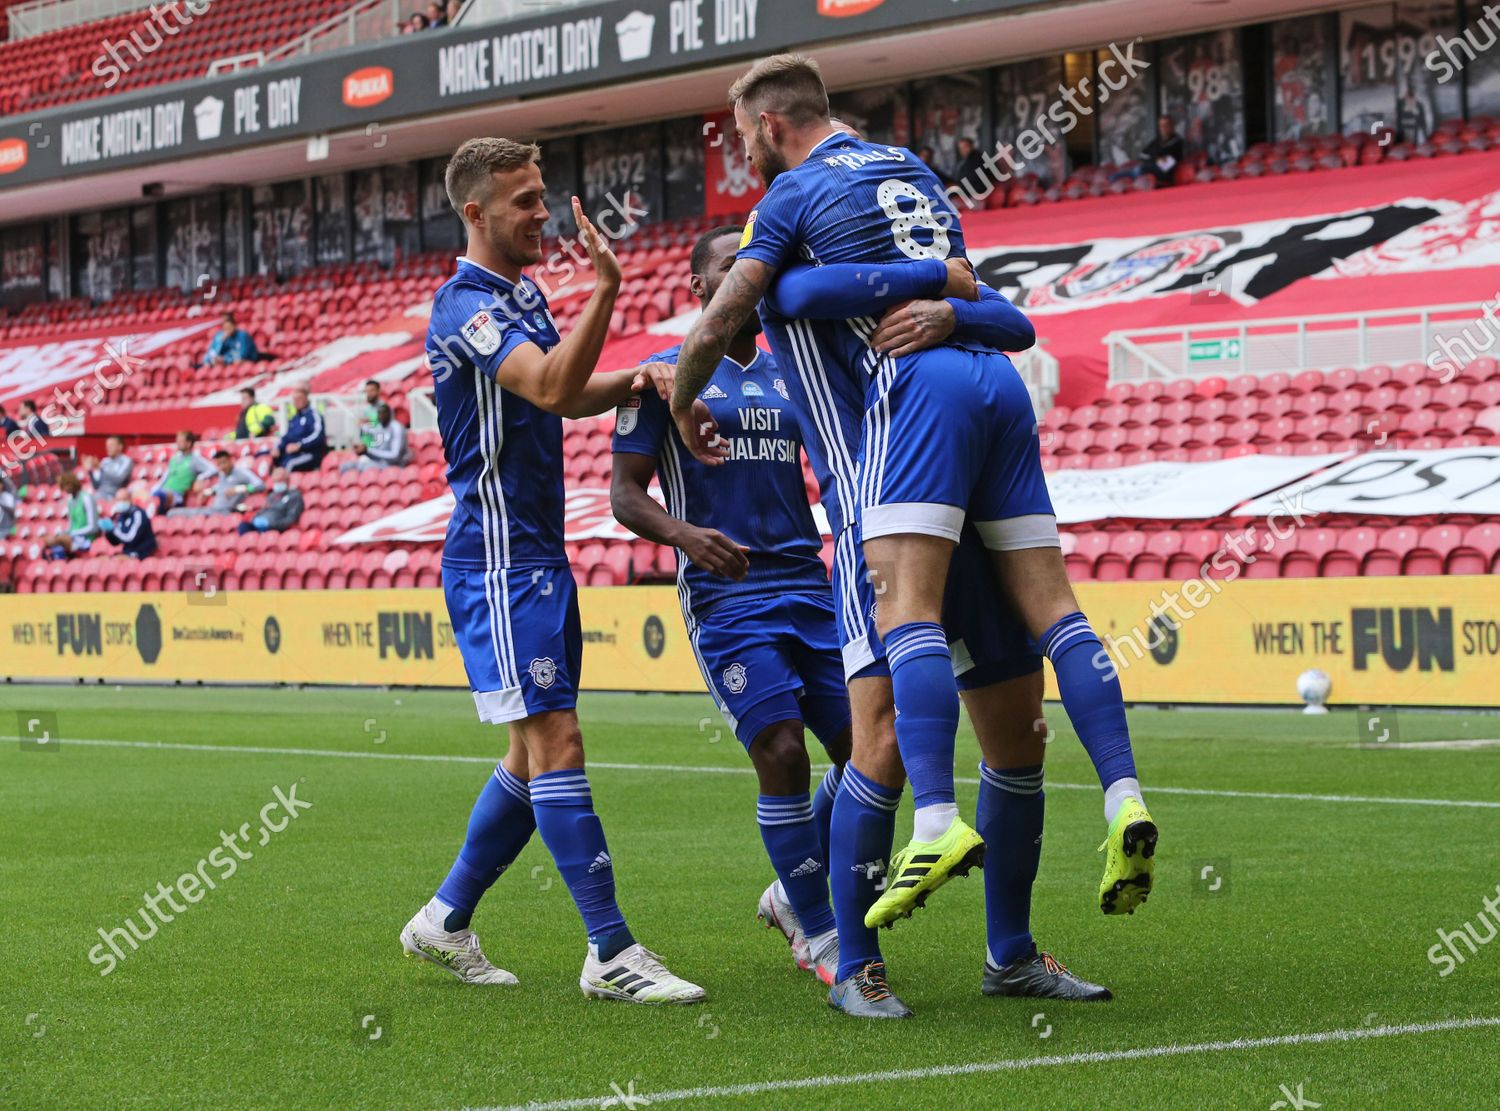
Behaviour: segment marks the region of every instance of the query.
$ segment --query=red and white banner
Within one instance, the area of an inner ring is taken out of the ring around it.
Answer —
[[[153,331],[123,332],[117,329],[76,329],[67,340],[0,344],[0,403],[31,397],[44,414],[53,397],[52,387],[60,387],[82,411],[105,395],[110,385],[140,369],[141,361],[186,338],[207,333],[217,322],[205,319],[185,322]],[[96,376],[98,389],[86,383],[70,394],[68,388],[90,376]]]
[[[1271,489],[1306,485],[1293,482],[1347,458],[1347,453],[1300,457],[1259,455],[1206,463],[1152,463],[1116,469],[1058,471],[1046,477],[1060,523],[1067,524],[1116,518],[1179,520],[1207,519],[1228,514],[1234,507]],[[334,542],[344,545],[393,542],[428,543],[443,541],[454,503],[451,493],[342,533]],[[631,540],[634,536],[613,518],[608,488],[581,487],[568,490],[565,511],[565,541]],[[823,536],[831,535],[825,511],[815,504],[813,514]],[[1273,494],[1266,495],[1270,510],[1283,508]],[[660,503],[663,499],[654,482],[649,492]]]
[[[1297,457],[1254,455],[1219,461],[1198,463],[1153,462],[1124,468],[1056,471],[1046,477],[1059,522],[1069,524],[1118,518],[1157,520],[1206,520],[1227,514],[1242,502],[1295,481],[1347,458],[1348,452],[1324,455]],[[1271,509],[1282,508],[1272,495],[1266,495]]]
[[[1395,516],[1421,516],[1448,514],[1500,515],[1500,448],[1462,448],[1430,451],[1384,450],[1358,455],[1313,478],[1270,493],[1244,506],[1237,515],[1262,516],[1281,505],[1281,498],[1301,494],[1299,504],[1314,513],[1340,513]]]
[[[706,214],[713,216],[744,215],[757,205],[765,191],[749,162],[744,145],[737,133],[732,112],[703,117],[704,161]]]
[[[1306,174],[1288,174],[1022,208],[962,213],[966,242],[982,276],[1035,318],[1041,342],[1062,364],[1061,404],[1076,405],[1099,395],[1108,373],[1103,337],[1111,331],[1470,302],[1477,307],[1500,292],[1500,151]]]
[[[1500,151],[1306,174],[1290,174],[1027,207],[961,213],[967,247],[983,278],[1034,317],[1042,345],[1062,362],[1061,404],[1076,405],[1098,397],[1107,377],[1106,334],[1121,330],[1473,302],[1477,309],[1500,294]],[[607,344],[601,369],[621,368],[682,340],[696,313],[657,324],[654,333]],[[752,195],[716,210],[712,184],[708,194],[709,212],[743,211]],[[708,163],[738,144],[731,127]]]

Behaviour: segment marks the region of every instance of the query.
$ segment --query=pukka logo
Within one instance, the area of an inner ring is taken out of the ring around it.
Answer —
[[[343,83],[343,103],[352,108],[363,108],[379,104],[394,94],[394,76],[392,71],[385,67],[365,67],[346,76]]]
[[[0,142],[0,174],[18,171],[26,165],[28,160],[28,146],[24,139],[12,138]]]
[[[831,18],[842,18],[856,16],[866,13],[880,6],[885,0],[818,0],[817,11],[819,15]]]

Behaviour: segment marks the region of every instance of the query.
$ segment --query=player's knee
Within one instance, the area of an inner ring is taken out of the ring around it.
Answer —
[[[803,729],[801,721],[783,721],[769,726],[758,734],[750,749],[750,754],[760,780],[763,793],[790,793],[808,789],[810,778],[810,763],[806,749]]]

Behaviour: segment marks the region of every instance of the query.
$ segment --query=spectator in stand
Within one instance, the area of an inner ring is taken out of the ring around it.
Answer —
[[[195,432],[184,430],[178,433],[176,439],[177,452],[169,459],[165,473],[150,495],[155,498],[158,512],[165,513],[183,505],[199,479],[211,476],[216,473],[213,463],[193,450],[197,439]]]
[[[101,460],[93,456],[83,458],[82,463],[87,473],[95,498],[107,501],[114,499],[119,491],[129,485],[133,471],[133,460],[125,454],[123,437],[112,435],[106,438],[105,457]]]
[[[367,445],[363,443],[356,444],[353,449],[357,457],[340,466],[340,473],[356,470],[406,466],[409,462],[406,428],[395,419],[389,405],[382,403],[377,408],[377,425],[373,440]]]
[[[1110,181],[1139,178],[1149,174],[1154,176],[1158,186],[1170,186],[1174,184],[1176,167],[1181,164],[1184,156],[1184,144],[1181,136],[1176,133],[1174,124],[1170,116],[1162,115],[1158,121],[1158,133],[1141,154],[1140,161],[1136,166],[1118,171],[1110,176]]]
[[[413,13],[408,20],[408,24],[411,32],[415,33],[424,31],[429,29],[428,19],[422,12],[418,11]]]
[[[20,499],[18,487],[8,467],[0,466],[0,541],[8,538],[14,529],[16,514]]]
[[[241,405],[232,439],[240,440],[265,437],[271,434],[276,426],[275,411],[268,405],[257,402],[254,389],[247,387],[240,390]]]
[[[447,26],[448,22],[445,5],[437,0],[431,0],[426,9],[426,18],[430,29],[439,29]]]
[[[213,457],[214,474],[201,481],[212,494],[210,503],[201,511],[208,514],[223,515],[238,513],[245,498],[264,489],[264,485],[254,473],[236,464],[228,451],[220,449]]]
[[[55,534],[47,542],[47,559],[64,560],[76,554],[88,551],[100,531],[97,508],[92,496],[84,491],[82,482],[76,473],[69,471],[61,475],[58,480],[58,487],[68,495],[68,526],[66,531]]]
[[[302,493],[291,486],[289,474],[282,467],[272,470],[270,491],[262,508],[248,520],[240,522],[237,530],[240,535],[252,532],[278,531],[283,532],[295,526],[303,513],[305,505]]]
[[[460,13],[464,5],[462,0],[448,0],[446,12],[447,21],[450,26],[456,25]]]
[[[121,547],[123,556],[138,560],[145,559],[157,553],[158,546],[149,516],[141,509],[128,501],[122,500],[114,504],[111,516],[101,521],[101,531],[111,542]]]
[[[939,179],[945,188],[951,185],[952,181],[936,162],[936,155],[933,147],[924,145],[917,152],[919,158]]]
[[[364,394],[366,406],[366,418],[361,427],[361,441],[366,447],[372,442],[379,428],[378,408],[382,400],[382,392],[380,384],[373,379],[367,381],[364,385]]]
[[[20,426],[16,420],[9,415],[4,405],[0,403],[0,435],[7,436],[19,430]]]
[[[239,327],[232,312],[225,312],[221,320],[221,327],[212,338],[203,362],[204,366],[223,366],[243,362],[255,362],[259,354],[252,337]]]
[[[983,161],[977,150],[975,139],[965,136],[959,138],[956,143],[959,162],[955,176],[957,184],[966,188],[971,192],[978,192],[981,187],[983,166]]]
[[[324,421],[316,407],[311,404],[308,389],[299,387],[293,391],[293,412],[274,463],[290,472],[318,470],[328,450]]]
[[[29,431],[35,438],[45,440],[50,434],[50,430],[46,421],[39,415],[35,402],[26,398],[19,403],[19,423],[22,428]]]

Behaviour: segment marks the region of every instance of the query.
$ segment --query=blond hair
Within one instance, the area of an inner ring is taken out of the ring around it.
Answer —
[[[783,115],[795,126],[805,126],[827,118],[830,113],[828,94],[817,61],[799,54],[781,54],[762,59],[732,85],[728,95],[730,103],[744,108],[747,114],[756,117],[763,111]]]
[[[493,173],[510,171],[538,162],[542,153],[536,144],[526,144],[503,138],[482,137],[468,140],[460,146],[449,161],[445,173],[445,187],[451,206],[462,219],[465,205],[473,200],[482,204],[488,197]]]

